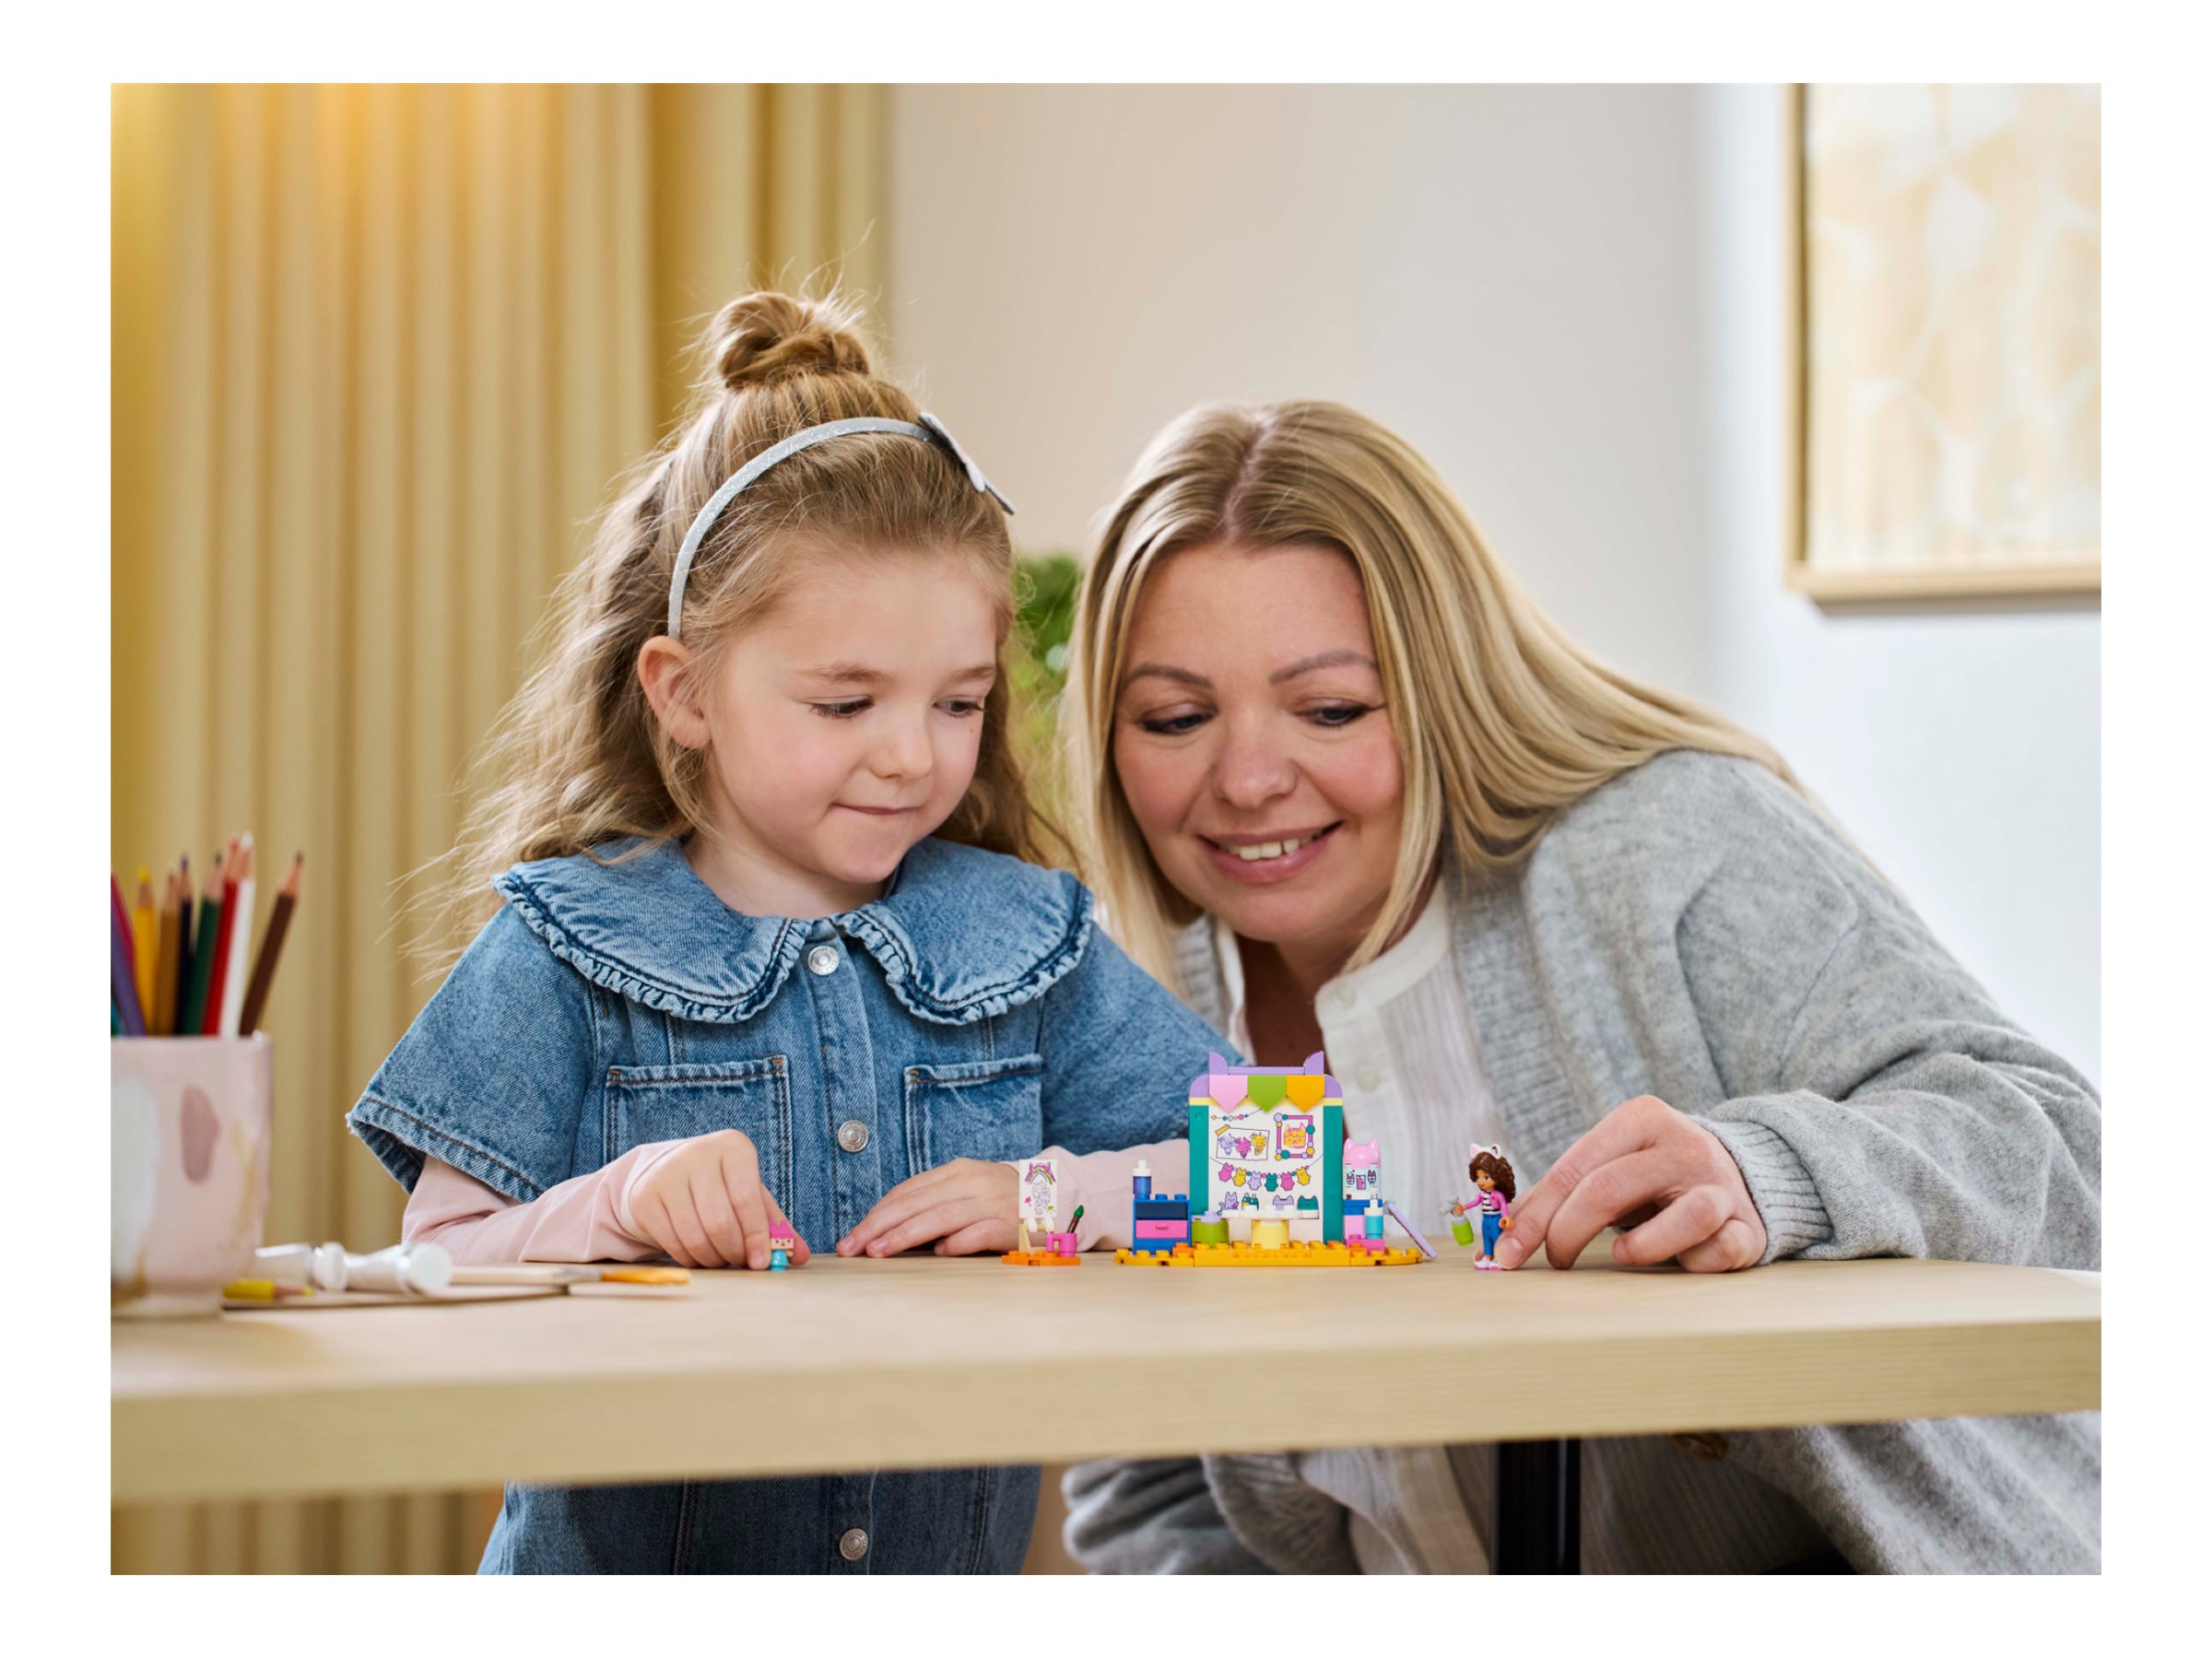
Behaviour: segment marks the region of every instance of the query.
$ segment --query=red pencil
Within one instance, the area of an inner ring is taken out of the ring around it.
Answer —
[[[132,918],[121,894],[119,882],[112,870],[111,882],[112,912],[126,964],[135,981],[135,957],[134,933]]]
[[[223,990],[230,953],[231,925],[218,927],[200,1034],[210,1036],[220,1035]],[[224,859],[223,906],[220,914],[227,924],[233,915],[238,895],[237,877],[239,841],[234,835],[228,841]]]

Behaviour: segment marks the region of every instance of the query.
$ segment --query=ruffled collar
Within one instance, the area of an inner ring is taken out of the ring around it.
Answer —
[[[517,865],[493,885],[551,951],[605,989],[688,1019],[729,1023],[749,1019],[771,1004],[811,939],[831,929],[856,943],[878,963],[893,994],[912,1015],[939,1023],[966,1024],[1004,1011],[1040,994],[1075,967],[1088,940],[1093,918],[1090,894],[1069,875],[932,837],[909,851],[879,900],[819,921],[748,915],[730,909],[693,871],[681,845],[671,840],[615,841],[583,853]]]

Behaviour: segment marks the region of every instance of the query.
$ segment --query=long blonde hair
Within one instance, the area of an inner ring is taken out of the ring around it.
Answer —
[[[674,742],[653,713],[635,671],[641,646],[665,630],[674,559],[691,523],[710,497],[750,457],[806,427],[857,416],[915,421],[914,400],[874,373],[856,312],[843,302],[759,291],[733,300],[717,314],[700,345],[702,371],[687,414],[667,441],[636,467],[601,518],[590,551],[555,592],[546,658],[499,717],[476,767],[485,785],[454,848],[432,865],[423,948],[446,960],[497,905],[488,881],[512,863],[585,852],[623,836],[656,841],[707,830],[704,753]],[[815,446],[777,464],[726,507],[700,550],[685,588],[682,637],[695,651],[692,674],[707,678],[735,629],[765,613],[817,548],[860,556],[918,552],[966,560],[997,598],[1002,648],[1014,622],[1013,553],[1004,513],[945,453],[901,434],[857,434]],[[1041,832],[1008,734],[1008,677],[1003,671],[987,698],[974,782],[939,835],[1018,856],[1038,857]]]
[[[1164,429],[1135,465],[1091,555],[1080,590],[1065,710],[1070,823],[1086,877],[1100,892],[1118,939],[1154,975],[1176,986],[1172,935],[1199,912],[1167,882],[1147,851],[1113,768],[1112,732],[1126,646],[1147,576],[1173,553],[1213,544],[1256,549],[1314,544],[1343,551],[1359,572],[1406,782],[1403,826],[1394,875],[1380,913],[1345,967],[1366,964],[1407,925],[1443,858],[1477,879],[1524,861],[1560,811],[1611,778],[1665,751],[1688,747],[1753,759],[1798,787],[1784,761],[1766,744],[1708,709],[1616,674],[1578,649],[1521,591],[1490,552],[1465,510],[1418,453],[1375,421],[1334,402],[1288,402],[1255,407],[1212,406],[1193,410]]]

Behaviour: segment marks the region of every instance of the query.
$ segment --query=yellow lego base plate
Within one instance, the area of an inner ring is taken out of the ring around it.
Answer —
[[[1409,1265],[1424,1260],[1417,1250],[1393,1247],[1379,1253],[1354,1251],[1341,1241],[1312,1242],[1294,1241],[1278,1247],[1262,1248],[1245,1242],[1178,1244],[1168,1253],[1119,1249],[1113,1255],[1117,1264],[1174,1267],[1347,1267]]]
[[[1076,1266],[1080,1257],[1044,1252],[1024,1252],[1017,1251],[1005,1253],[1000,1258],[1003,1265],[1042,1267],[1056,1266]]]

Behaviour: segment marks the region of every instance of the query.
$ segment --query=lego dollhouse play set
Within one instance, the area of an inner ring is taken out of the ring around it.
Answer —
[[[1171,1195],[1157,1190],[1153,1172],[1141,1161],[1134,1172],[1132,1244],[1113,1256],[1117,1264],[1155,1265],[1406,1265],[1431,1256],[1429,1247],[1382,1194],[1379,1144],[1344,1142],[1342,1092],[1317,1053],[1298,1067],[1231,1066],[1217,1053],[1190,1085],[1188,1189]],[[1020,1249],[1003,1259],[1018,1265],[1074,1265],[1074,1230],[1059,1231],[1056,1205],[1060,1178],[1056,1159],[1030,1159],[1021,1180]],[[1395,1218],[1418,1249],[1390,1245],[1385,1239],[1385,1214]],[[1041,1230],[1046,1240],[1040,1250],[1032,1234]]]

